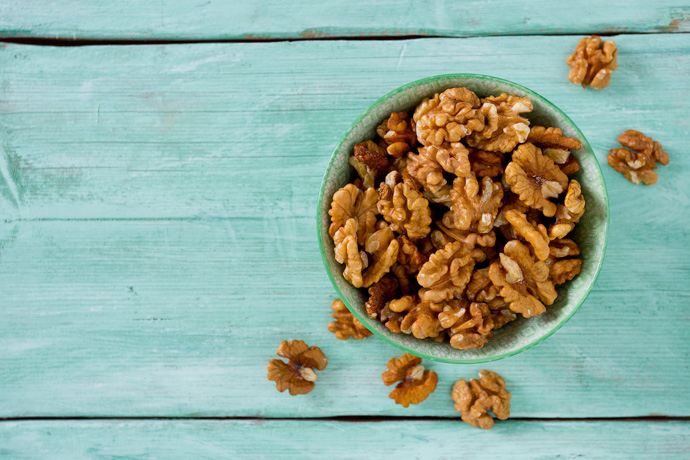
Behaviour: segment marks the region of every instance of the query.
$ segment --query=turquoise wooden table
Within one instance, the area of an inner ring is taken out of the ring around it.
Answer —
[[[1,0],[0,9],[0,455],[11,459],[210,458],[690,458],[690,154],[690,1],[550,2],[393,0],[316,2],[179,0],[99,2],[40,0]],[[611,205],[609,244],[603,270],[589,298],[575,316],[551,338],[527,352],[487,365],[426,364],[439,374],[439,388],[422,404],[405,409],[392,403],[380,377],[387,360],[400,352],[377,338],[340,343],[327,329],[334,292],[322,267],[316,240],[315,209],[322,172],[340,136],[362,110],[384,93],[417,78],[452,72],[486,73],[535,89],[568,113],[589,139],[603,168]],[[513,395],[511,419],[485,433],[461,422],[448,397],[453,382],[488,367],[504,376]],[[298,338],[322,348],[330,361],[312,393],[297,398],[278,392],[266,376],[266,365],[282,340]],[[625,129],[637,129],[661,141],[671,158],[653,187],[634,186],[606,165],[606,154]],[[565,60],[582,36],[594,33],[609,35],[619,44],[618,67],[607,90],[585,90],[568,82]]]

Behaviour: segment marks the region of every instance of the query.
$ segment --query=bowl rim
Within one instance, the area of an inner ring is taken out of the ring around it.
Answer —
[[[318,197],[316,218],[318,223],[321,216],[325,190],[328,178],[335,159],[339,151],[352,131],[356,129],[360,122],[381,104],[396,95],[420,85],[442,79],[474,79],[491,81],[514,87],[542,102],[552,110],[558,113],[571,124],[585,147],[594,155],[594,150],[578,126],[567,114],[545,97],[526,87],[506,79],[481,74],[465,73],[451,73],[422,78],[401,86],[387,93],[368,106],[353,122],[341,137],[329,159],[323,176]],[[572,311],[544,335],[520,348],[509,352],[473,359],[462,359],[441,357],[418,351],[395,341],[375,330],[367,329],[386,342],[406,352],[422,358],[434,361],[453,364],[475,364],[495,361],[513,356],[536,346],[550,337],[568,322],[573,315],[577,312],[588,297],[594,286],[600,274],[605,258],[608,241],[608,231],[610,219],[610,210],[608,193],[602,169],[597,159],[595,164],[601,178],[603,186],[603,200],[605,204],[605,215],[602,253],[591,281],[584,295]],[[325,252],[325,246],[322,234],[317,223],[317,237],[321,256],[324,267],[330,281],[338,296],[343,302],[351,313],[366,327],[366,321],[356,309],[350,305],[346,298],[340,290],[329,268]]]

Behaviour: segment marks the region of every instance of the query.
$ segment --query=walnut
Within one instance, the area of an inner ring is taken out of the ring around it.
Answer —
[[[487,247],[491,247],[495,245],[496,241],[496,235],[493,230],[483,234],[477,233],[479,228],[475,225],[466,231],[447,227],[441,222],[437,222],[437,226],[439,230],[432,232],[431,238],[437,249],[443,248],[447,243],[457,241],[462,243],[470,247],[478,246]]]
[[[407,172],[419,182],[423,186],[425,190],[432,192],[438,192],[441,188],[445,186],[447,182],[443,174],[443,169],[436,159],[437,148],[431,149],[421,148],[418,155],[413,153],[408,154]]]
[[[559,260],[552,263],[550,267],[550,277],[553,282],[558,285],[565,283],[567,281],[571,280],[581,272],[582,262],[580,259],[566,259],[564,260]]]
[[[408,173],[413,177],[428,191],[434,193],[439,191],[447,182],[443,174],[444,170],[457,176],[462,177],[469,176],[470,170],[470,163],[468,157],[469,151],[460,143],[453,143],[440,146],[433,146],[423,147],[419,149],[419,154],[410,153],[408,156],[409,160],[407,167]]]
[[[405,235],[402,235],[397,238],[399,243],[400,248],[398,254],[398,263],[405,267],[407,274],[414,274],[418,273],[422,265],[427,262],[427,257],[422,254],[414,243]]]
[[[331,224],[329,228],[329,233],[333,238],[337,231],[344,226],[348,219],[355,219],[357,226],[357,243],[362,245],[366,239],[373,231],[376,219],[378,196],[375,189],[371,188],[361,191],[354,184],[349,184],[334,193],[329,214],[331,217]]]
[[[632,130],[627,130],[620,135],[617,140],[621,145],[637,152],[645,153],[652,161],[661,163],[663,165],[669,165],[669,157],[658,142],[638,131]]]
[[[471,171],[475,173],[476,177],[497,177],[503,173],[503,155],[498,152],[492,152],[471,148],[469,150],[469,159],[471,167]]]
[[[368,316],[372,318],[377,318],[388,301],[394,299],[399,286],[399,282],[396,278],[388,275],[382,277],[379,281],[373,284],[368,290],[369,298],[365,305]]]
[[[512,240],[505,244],[503,253],[499,254],[500,262],[492,263],[489,270],[490,279],[495,285],[501,287],[500,294],[509,305],[512,311],[522,314],[525,318],[542,314],[545,310],[544,304],[551,305],[557,296],[553,284],[549,279],[549,267],[543,262],[534,260],[528,248],[517,240]]]
[[[471,279],[467,286],[466,295],[469,300],[473,302],[479,302],[486,303],[492,311],[506,306],[506,302],[500,295],[500,287],[494,285],[489,276],[487,267],[473,272]]]
[[[426,198],[429,202],[444,205],[448,207],[452,207],[452,200],[450,196],[450,192],[452,189],[452,185],[447,184],[442,187],[436,192],[430,192],[426,189],[423,193],[424,198]]]
[[[362,272],[367,266],[368,260],[366,253],[360,251],[357,242],[357,224],[355,219],[349,219],[344,226],[339,229],[333,238],[334,242],[335,261],[346,265],[343,275],[346,280],[356,287],[361,287],[364,282]]]
[[[376,179],[378,175],[377,170],[371,168],[364,164],[360,162],[354,156],[350,156],[349,161],[350,165],[354,168],[358,175],[361,182],[361,187],[359,186],[357,187],[366,189],[374,187],[376,183]]]
[[[557,285],[562,284],[572,279],[580,273],[582,264],[581,259],[572,259],[556,260],[580,255],[580,250],[576,243],[570,239],[556,239],[551,242],[550,249],[550,257],[546,262],[549,267],[551,280]]]
[[[441,309],[438,315],[438,319],[442,328],[449,329],[457,323],[464,317],[469,307],[469,302],[463,298],[458,299],[453,299],[441,304],[439,304]]]
[[[493,336],[493,322],[491,316],[491,312],[487,304],[483,303],[472,302],[468,307],[462,307],[458,309],[458,305],[449,304],[444,307],[444,311],[438,316],[444,315],[443,319],[445,324],[449,324],[450,345],[454,348],[463,350],[480,348],[487,343],[488,339]]]
[[[511,394],[506,389],[504,379],[494,372],[482,369],[479,373],[480,379],[470,379],[469,384],[463,379],[457,380],[452,389],[451,396],[455,404],[455,410],[461,413],[461,417],[463,421],[475,427],[490,429],[494,426],[494,421],[488,413],[489,409],[493,411],[495,416],[500,420],[506,420],[510,414],[510,406]]]
[[[387,304],[383,309],[380,314],[380,320],[391,332],[396,333],[401,333],[401,324],[404,318],[404,315],[399,313],[393,312]]]
[[[458,142],[463,138],[474,131],[482,130],[484,126],[483,117],[479,111],[480,101],[476,94],[466,88],[451,88],[439,94],[435,94],[433,98],[426,98],[416,107],[413,118],[418,139],[424,146],[433,145],[439,146],[446,142]]]
[[[528,221],[526,215],[516,210],[508,210],[506,213],[506,218],[516,232],[520,234],[532,247],[537,258],[542,261],[547,259],[549,255],[549,243],[550,239],[546,227],[543,225]]]
[[[562,238],[572,231],[577,223],[584,214],[585,210],[585,200],[581,192],[581,186],[575,179],[571,180],[565,197],[564,204],[558,204],[557,211],[555,216],[556,220],[549,228],[549,236],[551,239]]]
[[[519,144],[525,142],[529,134],[529,121],[519,114],[532,111],[533,106],[529,98],[510,95],[504,93],[496,97],[491,96],[481,100],[482,104],[480,111],[484,116],[485,122],[484,128],[469,135],[466,141],[469,146],[479,149],[506,153],[511,151]]]
[[[370,266],[363,275],[363,280],[362,287],[368,287],[380,280],[390,269],[397,260],[399,249],[399,244],[393,232],[388,226],[371,234],[367,239],[365,243],[365,249],[367,253],[371,255]]]
[[[412,334],[418,339],[422,339],[430,337],[437,337],[443,329],[438,318],[438,312],[433,311],[429,302],[421,302],[414,298],[410,300],[409,296],[403,298],[398,302],[392,300],[389,306],[393,311],[398,311],[403,308],[408,311],[400,325],[401,329],[403,333]]]
[[[414,186],[407,182],[398,183],[392,189],[387,183],[382,182],[379,188],[379,199],[377,205],[378,211],[396,232],[407,235],[413,241],[424,237],[430,232],[431,214],[428,202]]]
[[[372,169],[379,171],[387,170],[389,163],[384,152],[377,144],[370,140],[364,142],[356,144],[354,147],[354,157],[361,163]]]
[[[577,160],[573,155],[569,155],[565,163],[558,165],[562,172],[567,175],[572,175],[580,170],[580,166]]]
[[[495,219],[500,207],[503,196],[503,189],[500,183],[494,182],[488,177],[482,178],[482,192],[479,196],[479,184],[474,174],[467,178],[456,178],[453,184],[453,188],[450,193],[453,204],[450,211],[443,218],[443,225],[447,227],[462,230],[469,230],[476,224],[478,233],[487,233],[493,229]]]
[[[570,150],[577,150],[582,148],[582,144],[579,140],[563,136],[561,129],[552,127],[548,128],[541,126],[535,126],[531,128],[527,141],[543,149]]]
[[[356,340],[365,339],[373,334],[367,328],[351,314],[341,299],[335,299],[330,306],[333,311],[332,316],[335,320],[329,323],[328,330],[335,334],[336,338],[340,340],[347,340],[351,337]]]
[[[291,396],[309,393],[314,387],[317,376],[313,369],[322,370],[327,367],[327,358],[319,348],[314,346],[310,347],[300,340],[293,340],[289,342],[283,340],[277,351],[278,356],[289,359],[287,363],[278,359],[272,359],[268,365],[268,379],[276,382],[277,391],[281,392],[288,390]]]
[[[513,193],[517,194],[524,203],[536,209],[540,209],[546,217],[551,217],[555,215],[557,208],[548,198],[554,198],[564,191],[568,184],[568,178],[549,157],[542,154],[540,150],[531,143],[527,143],[519,146],[513,154],[512,160],[506,168],[505,178]]]
[[[437,251],[429,257],[429,261],[424,264],[415,278],[422,287],[418,294],[423,301],[438,303],[446,300],[450,300],[457,296],[461,295],[470,279],[475,262],[470,249],[462,243],[457,242],[447,244],[444,248]]]
[[[417,138],[414,128],[411,123],[407,112],[394,112],[382,123],[377,128],[377,132],[382,139],[388,144],[387,148],[387,152],[395,158],[399,158],[405,155],[416,142]]]
[[[655,170],[657,161],[666,166],[669,162],[669,155],[664,151],[659,143],[637,131],[629,130],[621,134],[618,139],[621,144],[630,149],[624,148],[610,149],[608,156],[608,164],[618,172],[622,173],[628,180],[635,184],[642,182],[645,185],[652,185],[656,183],[658,175]]]
[[[612,71],[617,68],[617,49],[613,40],[606,40],[601,48],[602,43],[600,36],[592,35],[594,36],[582,38],[580,42],[577,46],[574,53],[567,58],[566,62],[571,68],[568,77],[573,84],[581,84],[585,89],[588,85],[595,89],[602,89],[608,86]]]
[[[623,174],[626,179],[635,184],[639,184],[641,182],[645,185],[652,185],[657,182],[658,174],[651,167],[647,165],[647,158],[644,154],[634,152],[625,148],[617,148],[609,150],[608,159],[608,164],[616,171]]]
[[[407,274],[406,270],[403,266],[396,262],[391,268],[391,274],[398,280],[399,284],[399,290],[401,295],[408,295],[412,289],[410,276]]]
[[[502,309],[492,310],[490,314],[493,325],[493,331],[497,330],[501,328],[507,324],[513,321],[517,318],[516,314],[512,312],[509,308],[500,308]]]
[[[422,359],[406,353],[404,355],[388,361],[387,366],[388,370],[382,374],[383,383],[387,386],[399,382],[389,396],[392,399],[398,404],[408,408],[410,404],[418,404],[426,399],[436,388],[438,380],[438,376],[434,371],[426,370],[421,365]]]

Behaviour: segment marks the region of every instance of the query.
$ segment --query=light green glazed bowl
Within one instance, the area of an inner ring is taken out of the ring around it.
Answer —
[[[323,178],[317,213],[318,238],[324,265],[337,293],[357,319],[376,335],[393,345],[416,356],[449,363],[481,363],[509,357],[534,346],[550,336],[567,322],[583,303],[593,286],[602,266],[606,244],[609,211],[607,192],[600,168],[592,149],[582,132],[560,109],[535,92],[509,81],[489,76],[470,74],[450,74],[422,79],[403,86],[387,94],[373,104],[358,117],[343,136],[331,157]],[[328,233],[330,218],[328,214],[333,193],[348,183],[355,174],[348,161],[355,144],[373,138],[377,125],[393,111],[411,111],[424,97],[458,86],[465,86],[481,97],[505,93],[530,97],[534,107],[533,113],[527,115],[532,125],[552,126],[561,128],[564,134],[582,140],[583,148],[574,153],[582,169],[573,176],[581,183],[587,209],[572,237],[578,244],[582,252],[582,271],[574,280],[558,287],[558,299],[543,315],[527,319],[521,318],[496,331],[494,336],[482,349],[468,350],[456,350],[447,343],[440,343],[430,339],[420,340],[411,335],[391,333],[379,320],[368,318],[364,305],[367,299],[366,290],[354,288],[342,276],[344,266],[336,262],[334,255],[334,244]]]

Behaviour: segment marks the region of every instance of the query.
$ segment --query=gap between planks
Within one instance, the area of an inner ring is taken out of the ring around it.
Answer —
[[[175,417],[153,416],[141,416],[137,417],[123,416],[84,416],[46,417],[36,416],[38,417],[20,417],[0,418],[0,422],[37,421],[132,421],[140,420],[145,421],[156,421],[160,420],[169,421],[228,421],[232,420],[241,421],[260,421],[264,422],[283,421],[317,421],[351,423],[384,422],[419,421],[460,421],[460,417],[437,416],[343,416],[321,417],[258,417],[246,416],[232,417],[210,416],[179,416]],[[670,416],[655,415],[651,416],[631,417],[591,417],[555,418],[533,417],[521,417],[509,418],[509,421],[534,423],[555,422],[641,422],[647,423],[652,422],[662,423],[680,421],[690,421],[690,416]]]
[[[587,35],[597,35],[603,37],[613,37],[625,35],[668,35],[672,33],[659,31],[651,32],[638,31],[622,32],[584,32],[578,33],[555,33],[541,34],[537,33],[513,34],[487,34],[459,36],[436,34],[423,35],[417,34],[351,36],[346,35],[325,37],[301,37],[283,38],[255,37],[243,39],[200,39],[192,40],[186,39],[172,40],[102,39],[77,39],[42,37],[23,38],[7,37],[0,36],[0,42],[25,45],[63,47],[100,46],[153,45],[198,44],[221,43],[264,43],[287,42],[320,41],[395,41],[431,38],[446,38],[451,39],[493,37],[570,36],[579,37]],[[690,31],[676,31],[671,34],[690,34]]]

